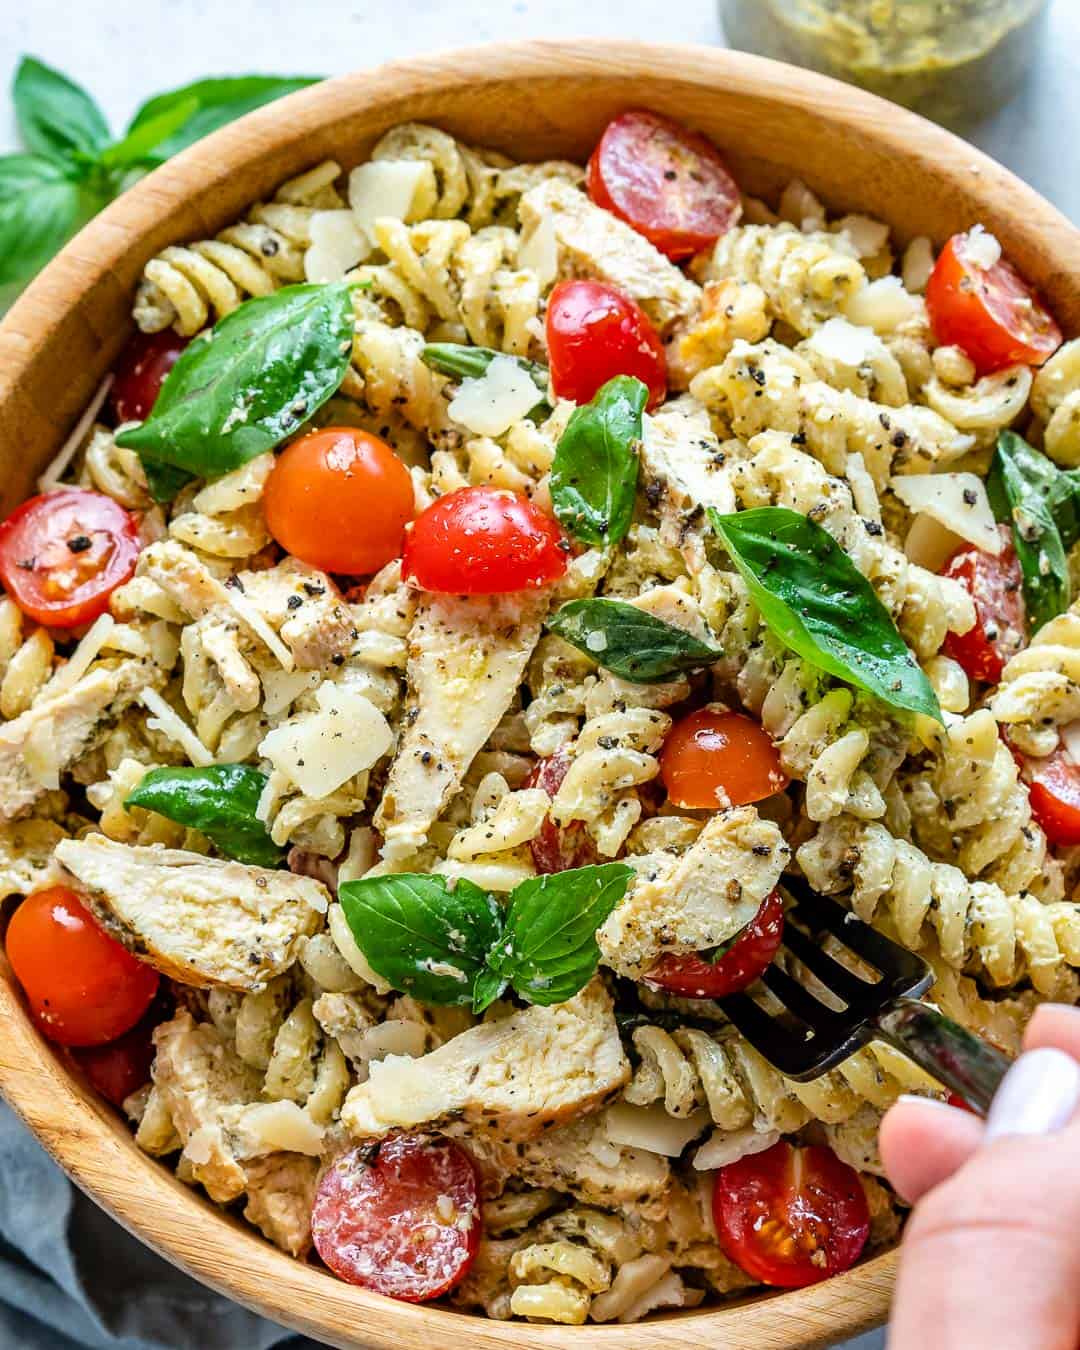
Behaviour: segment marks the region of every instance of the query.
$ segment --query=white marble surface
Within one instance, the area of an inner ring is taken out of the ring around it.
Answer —
[[[604,36],[713,44],[723,41],[713,0],[591,0],[396,0],[392,6],[371,6],[364,0],[75,0],[31,0],[30,5],[10,5],[0,28],[0,88],[7,88],[19,55],[30,52],[74,77],[93,92],[116,131],[147,96],[211,73],[276,73],[335,74],[409,54],[498,38]],[[1054,0],[1044,57],[1024,92],[1007,108],[972,131],[972,138],[1043,192],[1080,223],[1080,177],[1075,129],[1080,125],[1080,83],[1075,76],[1080,52],[1080,0]],[[0,109],[0,151],[17,148],[16,127],[6,99]],[[880,1332],[851,1344],[848,1350],[871,1350],[884,1344]]]

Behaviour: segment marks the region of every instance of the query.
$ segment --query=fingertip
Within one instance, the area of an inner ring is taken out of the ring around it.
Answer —
[[[901,1196],[912,1204],[958,1169],[977,1150],[985,1127],[977,1117],[932,1098],[904,1096],[888,1111],[882,1123],[879,1138],[880,1151],[889,1181]]]
[[[1024,1050],[1055,1048],[1062,1050],[1080,1060],[1080,1008],[1065,1004],[1045,1003],[1036,1008],[1024,1032],[1023,1043]]]

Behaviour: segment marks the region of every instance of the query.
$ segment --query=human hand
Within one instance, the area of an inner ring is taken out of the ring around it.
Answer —
[[[932,1100],[905,1097],[889,1111],[881,1128],[881,1151],[890,1182],[915,1208],[904,1238],[887,1350],[1076,1350],[1080,1345],[1080,1063],[1080,1008],[1044,1004],[1034,1015],[1024,1036],[1024,1053],[1003,1080],[987,1121]]]

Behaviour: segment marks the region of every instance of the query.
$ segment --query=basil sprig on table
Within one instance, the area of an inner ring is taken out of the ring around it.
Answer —
[[[468,1005],[480,1013],[510,985],[528,1003],[548,1005],[566,1001],[587,984],[600,961],[595,932],[621,901],[633,872],[627,865],[612,862],[529,879],[515,887],[505,912],[491,894],[464,878],[453,881],[439,875],[403,874],[366,878],[340,885],[338,896],[351,931],[371,968],[394,988],[429,1004]]]
[[[0,286],[15,288],[30,278],[92,216],[140,176],[201,137],[254,108],[315,81],[305,77],[246,76],[204,80],[153,98],[139,109],[122,138],[114,139],[102,112],[90,94],[62,74],[31,57],[24,57],[16,71],[12,93],[21,135],[30,153],[0,156]]]
[[[657,683],[682,672],[703,668],[718,661],[723,653],[685,630],[660,619],[624,600],[605,598],[588,598],[565,603],[547,622],[548,628],[604,668],[619,677],[637,683]]]
[[[1067,553],[1080,537],[1080,478],[1076,471],[1062,470],[1013,431],[1001,431],[987,478],[987,493],[996,519],[1011,526],[1013,541],[1023,576],[1023,589],[1028,626],[1031,631],[1067,609],[1072,598]]]
[[[925,714],[942,721],[942,714],[931,685],[898,632],[891,617],[869,583],[826,530],[798,512],[779,507],[761,507],[723,516],[713,508],[708,511],[709,521],[748,586],[750,596],[771,632],[798,655],[835,677],[873,694],[890,706]]]
[[[227,856],[247,864],[274,867],[280,862],[284,851],[272,841],[264,823],[256,815],[256,808],[267,781],[266,775],[254,768],[239,764],[219,764],[200,768],[160,768],[149,771],[125,801],[125,807],[139,807],[155,812],[183,825],[200,830]]]
[[[272,448],[300,427],[339,387],[349,366],[354,320],[349,282],[297,285],[245,302],[186,348],[167,377],[148,420],[119,434],[116,444],[137,450],[147,467],[164,466],[200,477],[218,477]],[[156,496],[165,489],[158,476],[147,475]]]
[[[627,533],[632,519],[639,466],[638,453],[648,389],[642,381],[628,376],[616,376],[601,387],[590,402],[575,409],[558,444],[551,469],[550,494],[556,516],[569,533],[586,544],[607,547],[617,544]]]

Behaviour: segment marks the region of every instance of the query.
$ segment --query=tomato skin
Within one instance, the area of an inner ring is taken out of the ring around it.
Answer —
[[[797,1288],[817,1283],[850,1268],[860,1256],[869,1235],[868,1205],[857,1173],[826,1147],[796,1148],[782,1140],[765,1151],[740,1159],[718,1170],[714,1184],[713,1207],[716,1230],[724,1252],[753,1278],[774,1287]]]
[[[652,323],[638,305],[617,288],[598,281],[572,280],[558,283],[551,292],[546,315],[546,334],[552,387],[556,396],[581,404],[589,402],[607,381],[619,375],[637,377],[649,390],[647,410],[652,411],[664,401],[667,393],[667,371],[664,347]]]
[[[189,341],[170,329],[151,334],[138,333],[133,336],[123,350],[114,369],[114,380],[109,393],[109,403],[116,423],[144,421],[151,413],[165,379]]]
[[[1067,847],[1080,844],[1080,767],[1073,762],[1062,746],[1044,759],[1023,758],[1023,775],[1029,786],[1029,798],[1033,816],[1052,845]]]
[[[1002,553],[996,556],[971,546],[962,547],[947,561],[940,574],[960,581],[972,596],[976,612],[976,624],[966,634],[947,633],[942,653],[959,663],[969,678],[992,684],[999,682],[1006,662],[1026,646],[1026,621],[1020,564],[1013,547],[1011,532],[1007,525],[1000,525],[1004,545]]]
[[[138,1022],[153,999],[159,983],[156,971],[138,960],[98,926],[73,890],[62,885],[30,894],[13,914],[6,936],[6,953],[40,1030],[48,1039],[65,1046],[98,1046],[118,1038]]]
[[[94,491],[71,487],[29,498],[0,524],[0,580],[19,608],[36,621],[53,628],[71,628],[89,623],[107,609],[111,592],[133,576],[140,545],[137,522],[133,516],[111,498]]]
[[[368,1151],[360,1147],[337,1158],[320,1180],[312,1215],[312,1235],[317,1252],[328,1267],[343,1280],[403,1301],[418,1302],[437,1297],[461,1281],[474,1261],[481,1236],[480,1180],[470,1157],[454,1141],[402,1134],[383,1141],[373,1162],[365,1161]],[[449,1203],[452,1213],[440,1212],[440,1202]]]
[[[591,200],[629,224],[672,260],[684,259],[708,247],[735,224],[741,213],[741,194],[717,149],[706,137],[660,115],[644,110],[627,110],[607,125],[588,163],[586,185]]]
[[[277,459],[262,497],[266,522],[272,536],[290,554],[325,571],[361,575],[372,574],[400,555],[405,526],[412,518],[415,510],[413,484],[408,469],[385,442],[365,431],[351,427],[331,427],[309,432],[290,444]]]
[[[719,809],[756,802],[783,790],[790,781],[781,766],[774,744],[758,722],[745,714],[706,706],[680,719],[668,733],[660,757],[660,775],[670,802],[685,809]]]
[[[98,1093],[115,1106],[122,1107],[124,1100],[148,1082],[155,1052],[152,1037],[153,1026],[142,1021],[116,1040],[94,1047],[77,1048],[72,1051],[73,1056],[86,1078]]]
[[[549,815],[545,819],[538,834],[528,843],[537,871],[542,874],[549,874],[594,864],[600,857],[584,822],[574,821],[565,826],[558,826]],[[571,757],[566,748],[561,748],[552,755],[540,761],[528,777],[525,786],[542,788],[552,799],[561,786],[570,767]]]
[[[945,246],[936,263],[927,286],[926,300],[934,336],[939,345],[957,345],[971,358],[980,377],[1014,364],[1042,365],[1063,342],[1062,332],[1036,292],[1004,257],[988,269],[981,268],[969,255],[967,233],[955,234]]]
[[[762,903],[757,913],[724,954],[713,964],[696,954],[665,953],[643,978],[646,984],[683,997],[720,999],[747,988],[768,968],[781,944],[784,930],[784,912],[782,899],[778,891],[773,891]]]
[[[410,585],[431,592],[463,595],[508,593],[545,586],[559,579],[566,571],[569,548],[554,521],[520,493],[480,486],[461,488],[438,499],[415,519],[406,530],[403,558],[403,576]]]

